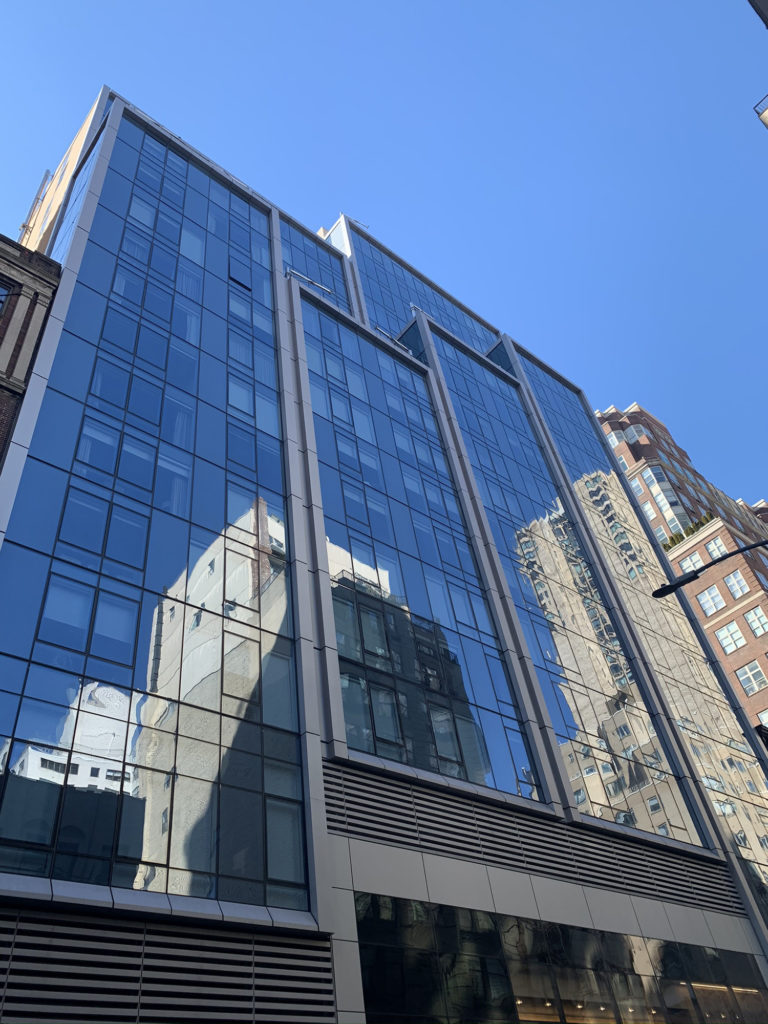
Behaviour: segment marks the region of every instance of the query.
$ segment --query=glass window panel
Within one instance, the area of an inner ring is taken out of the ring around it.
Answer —
[[[84,650],[87,639],[94,594],[92,588],[80,583],[57,576],[51,576],[39,632],[40,637],[53,643]]]
[[[273,798],[266,798],[267,863],[269,879],[281,882],[292,882],[302,884],[305,878],[302,811],[301,804],[283,802]]]
[[[87,418],[84,422],[77,454],[78,459],[97,469],[110,473],[114,471],[119,437],[118,432]]]
[[[66,767],[68,754],[63,750],[41,749],[31,744],[14,743],[8,762],[8,776],[0,810],[0,838],[47,845],[51,842],[64,780],[64,771],[58,771],[42,766],[43,758],[53,765]]]
[[[60,531],[60,538],[67,542],[92,551],[101,552],[109,507],[106,502],[92,495],[71,487],[68,495]]]
[[[341,677],[341,684],[346,730],[347,742],[352,749],[373,752],[374,748],[370,708],[368,693],[365,681],[359,677],[343,673]]]
[[[210,782],[178,775],[174,783],[174,798],[171,819],[170,846],[170,866],[184,870],[207,873],[215,870],[216,852],[216,826],[218,810],[217,786]],[[199,895],[209,895],[205,891]]]
[[[219,707],[222,643],[222,619],[204,610],[187,607],[184,616],[184,639],[181,669],[181,700],[216,711]]]
[[[102,591],[98,597],[91,648],[92,654],[128,664],[132,663],[135,640],[138,606],[136,602]]]
[[[139,766],[127,766],[128,777],[123,784],[123,796],[121,800],[117,852],[118,856],[131,860],[159,863],[165,863],[167,857],[172,790],[171,776],[161,772],[149,771]],[[122,880],[122,885],[138,888],[145,888],[146,871],[136,865],[134,877],[129,879],[127,870]]]
[[[224,693],[248,701],[259,699],[260,669],[260,652],[258,642],[224,631],[224,656],[222,688]]]
[[[290,651],[290,645],[263,632],[262,637],[262,661],[261,672],[263,719],[266,724],[288,729],[297,729],[297,713],[295,689]]]
[[[373,714],[374,727],[378,738],[392,743],[401,744],[402,740],[395,696],[394,692],[383,688],[371,686],[370,691],[370,697]]]
[[[224,874],[241,878],[260,880],[264,879],[264,847],[262,798],[260,794],[223,786],[220,795],[220,819],[221,839],[219,855],[219,871]]]
[[[362,649],[355,602],[335,588],[332,595],[336,630],[336,639],[339,656],[359,661],[362,661]]]

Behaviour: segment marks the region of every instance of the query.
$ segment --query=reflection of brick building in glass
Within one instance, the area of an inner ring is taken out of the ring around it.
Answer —
[[[597,415],[643,512],[664,548],[676,576],[706,565],[713,559],[747,545],[768,540],[768,523],[763,516],[764,501],[753,507],[733,499],[699,474],[684,449],[680,448],[660,421],[635,404],[622,413],[612,407]],[[705,572],[684,590],[734,690],[756,724],[768,725],[768,546],[738,555]]]

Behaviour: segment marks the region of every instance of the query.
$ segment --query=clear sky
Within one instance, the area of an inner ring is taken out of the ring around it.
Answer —
[[[583,387],[596,408],[639,402],[664,421],[704,474],[736,498],[768,497],[767,347],[768,135],[751,108],[768,90],[768,33],[746,0],[274,0],[138,0],[119,4],[112,0],[8,4],[3,12],[3,146],[0,231],[15,238],[45,168],[54,168],[104,82],[314,230],[331,223],[342,209],[432,279]]]

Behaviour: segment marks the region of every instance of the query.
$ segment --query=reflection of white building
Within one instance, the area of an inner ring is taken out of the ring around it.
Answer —
[[[130,780],[131,772],[123,770],[122,761],[124,752],[130,696],[126,691],[107,683],[89,680],[81,683],[79,693],[68,709],[62,709],[58,735],[52,738],[56,746],[31,743],[16,749],[9,770],[17,776],[62,784],[66,777],[67,785],[80,789],[120,792],[124,783]]]
[[[126,757],[136,775],[135,793],[145,805],[144,830],[137,859],[147,863],[166,863],[170,836],[172,867],[215,871],[216,815],[215,785],[221,770],[220,759],[227,756],[227,737],[219,743],[219,713],[239,719],[248,717],[253,702],[261,703],[263,720],[269,725],[270,713],[263,700],[262,673],[265,659],[285,659],[286,682],[290,682],[289,659],[279,635],[289,630],[289,605],[284,522],[269,512],[262,498],[218,536],[198,531],[198,546],[193,530],[191,564],[158,600],[153,620],[147,675],[147,691],[135,704]],[[150,884],[155,873],[140,865],[134,885],[141,887]]]

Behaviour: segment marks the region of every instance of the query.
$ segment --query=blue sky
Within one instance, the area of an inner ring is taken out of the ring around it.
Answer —
[[[765,398],[768,385],[766,270],[768,135],[751,108],[768,90],[768,33],[745,0],[428,0],[301,0],[134,3],[44,1],[33,6],[13,4],[3,13],[4,135],[0,231],[15,238],[44,169],[54,168],[103,83],[109,84],[146,112],[312,228],[329,225],[342,209],[426,274],[583,387],[596,409],[638,401],[666,423],[703,473],[734,496],[753,501],[768,495]]]

